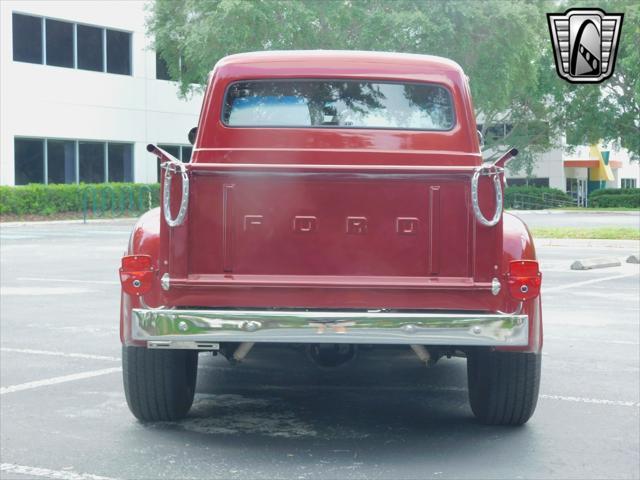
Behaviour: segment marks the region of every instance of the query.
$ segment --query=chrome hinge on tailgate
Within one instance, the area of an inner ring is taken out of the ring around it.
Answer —
[[[506,153],[494,163],[485,163],[476,169],[473,175],[471,183],[471,194],[472,206],[474,214],[480,224],[490,227],[494,226],[499,222],[502,215],[503,207],[503,196],[500,181],[500,176],[504,171],[504,167],[507,162],[518,154],[518,150],[514,148],[510,150]],[[493,217],[489,220],[484,216],[479,206],[478,189],[479,176],[491,176],[492,178],[494,187],[496,207]]]
[[[163,193],[162,203],[165,221],[169,227],[173,227],[181,225],[184,221],[187,211],[189,196],[189,178],[185,164],[164,150],[150,143],[146,148],[149,152],[154,154],[163,161],[160,167],[166,171],[164,178]],[[176,217],[172,219],[170,208],[171,203],[170,199],[171,183],[173,174],[179,172],[182,177],[182,195],[179,210]]]

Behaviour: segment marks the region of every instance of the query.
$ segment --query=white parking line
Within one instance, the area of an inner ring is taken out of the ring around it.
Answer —
[[[42,477],[63,480],[115,480],[110,477],[107,477],[84,473],[77,473],[70,470],[52,470],[44,468],[35,467],[5,463],[0,463],[0,471],[5,472],[24,475],[31,477]]]
[[[635,273],[628,274],[605,277],[597,278],[563,285],[555,287],[547,288],[543,288],[542,291],[543,294],[553,292],[560,291],[568,289],[601,282],[618,279],[631,277],[640,274],[637,272],[633,272]]]
[[[14,234],[4,234],[0,235],[0,240],[18,240],[31,239],[38,238],[40,237],[28,235]]]
[[[94,377],[121,371],[120,367],[110,368],[57,377],[0,388],[0,395],[31,389]],[[640,402],[591,398],[559,395],[540,394],[539,397],[543,399],[593,404],[640,408]],[[369,386],[349,386],[313,385],[291,386],[261,385],[252,385],[249,390],[264,390],[287,391],[315,389],[328,390],[350,390],[369,389]],[[72,358],[80,358],[115,361],[121,361],[116,357],[85,354],[25,349],[20,349],[1,347],[0,351],[30,354],[61,356]],[[468,391],[465,387],[429,385],[413,387],[379,385],[375,388],[384,391],[405,391],[415,389],[422,390],[464,392]],[[231,367],[220,366],[201,365],[199,369],[226,369]]]
[[[592,342],[602,344],[610,344],[627,345],[636,346],[640,345],[640,342],[628,340],[609,340],[601,339],[579,338],[574,337],[554,336],[545,334],[544,337],[545,341],[547,340],[573,342],[579,343],[586,342]]]
[[[63,383],[85,379],[122,371],[120,367],[114,367],[105,369],[89,371],[41,380],[0,388],[0,395],[26,390],[38,388]]]
[[[59,356],[71,358],[79,358],[97,360],[116,361],[120,361],[121,359],[117,357],[87,354],[77,353],[68,353],[56,351],[51,351],[28,349],[20,349],[16,348],[2,347],[0,351],[4,352],[8,352],[30,354],[44,355],[55,356]]]
[[[630,407],[640,408],[640,402],[624,401],[613,400],[603,399],[598,399],[579,397],[567,396],[553,395],[541,394],[540,398],[553,400],[557,400],[574,402],[607,405]]]
[[[18,281],[26,281],[49,282],[76,283],[87,284],[95,284],[116,285],[120,285],[120,282],[116,281],[83,280],[75,279],[46,278],[34,277],[18,277]]]
[[[91,290],[83,288],[61,287],[34,287],[30,286],[28,287],[0,287],[0,295],[5,296],[40,296],[71,295],[91,292]]]

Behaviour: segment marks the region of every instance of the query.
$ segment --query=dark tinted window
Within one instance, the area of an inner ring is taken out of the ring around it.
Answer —
[[[167,64],[158,52],[156,52],[156,78],[164,80],[171,80]]]
[[[42,19],[40,18],[22,15],[14,13],[12,18],[13,50],[13,60],[34,63],[42,63]]]
[[[412,83],[405,84],[350,80],[346,81],[320,80],[288,80],[284,81],[251,81],[234,83],[228,90],[223,111],[223,122],[231,126],[311,127],[441,130],[448,130],[454,126],[454,112],[450,93],[444,88],[436,85]]]
[[[186,163],[190,161],[192,153],[192,147],[187,146],[183,146],[182,149],[182,155],[181,160]]]
[[[89,26],[77,25],[77,66],[81,69],[96,71],[103,71],[103,29]]]
[[[180,146],[174,145],[158,145],[158,147],[164,150],[173,156],[178,159],[180,159]]]
[[[131,73],[130,50],[130,39],[131,35],[129,33],[111,30],[107,30],[107,71],[111,73],[130,75]]]
[[[89,183],[100,183],[105,181],[105,177],[104,148],[105,144],[101,142],[79,142],[79,176],[80,182]]]
[[[14,147],[15,177],[15,185],[25,185],[31,183],[44,183],[44,141],[31,139],[15,139]]]
[[[108,182],[132,182],[132,145],[130,144],[108,143]]]
[[[47,140],[47,169],[48,183],[76,183],[75,141],[55,140]]]
[[[46,61],[47,65],[69,67],[74,68],[73,40],[73,24],[71,23],[48,19],[46,21]]]
[[[528,186],[545,187],[549,187],[549,178],[528,178],[530,179],[522,178],[508,178],[506,183],[510,186]]]

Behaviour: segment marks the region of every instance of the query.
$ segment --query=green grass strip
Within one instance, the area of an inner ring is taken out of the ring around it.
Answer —
[[[599,227],[593,228],[571,227],[534,227],[530,229],[534,237],[558,239],[566,238],[571,239],[601,239],[624,240],[640,240],[640,228],[626,227]]]

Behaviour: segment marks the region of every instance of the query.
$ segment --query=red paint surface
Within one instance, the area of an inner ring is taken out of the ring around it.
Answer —
[[[155,258],[156,285],[144,299],[151,305],[210,307],[378,308],[496,312],[516,310],[518,303],[508,295],[505,279],[510,259],[536,259],[529,232],[519,220],[507,214],[496,227],[483,227],[474,219],[470,201],[470,181],[473,170],[481,161],[472,106],[465,75],[456,63],[434,57],[353,52],[282,52],[238,55],[224,59],[215,67],[206,93],[192,162],[188,167],[192,190],[185,224],[169,229],[156,210],[143,216],[133,232],[129,253],[150,254]],[[439,83],[451,91],[457,118],[456,126],[449,132],[315,128],[228,128],[219,121],[223,95],[230,81],[265,78],[355,78]],[[542,347],[539,298],[525,302],[525,312],[531,316],[531,351]],[[493,189],[486,176],[480,182],[481,207],[487,217],[495,209]],[[130,343],[130,311],[139,301],[123,293],[122,340]],[[176,178],[172,186],[172,211],[175,216],[180,198],[180,181]],[[490,281],[497,276],[506,285],[496,297],[490,293]],[[165,272],[170,275],[172,287],[168,293],[160,290],[159,279]]]

